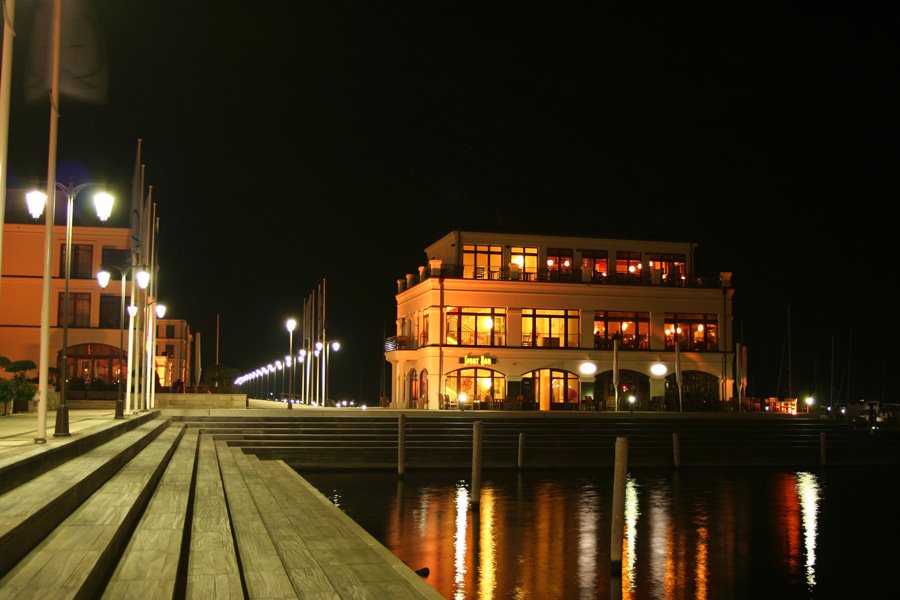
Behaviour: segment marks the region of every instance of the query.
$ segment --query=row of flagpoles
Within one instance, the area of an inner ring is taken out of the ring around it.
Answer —
[[[126,380],[125,414],[155,408],[156,354],[156,334],[159,302],[158,298],[159,282],[158,245],[159,219],[156,215],[156,205],[152,200],[152,186],[144,187],[144,166],[141,161],[141,148],[142,140],[138,139],[132,184],[130,214],[131,268],[132,274],[143,268],[151,275],[148,287],[144,291],[132,281],[129,308],[128,358]]]

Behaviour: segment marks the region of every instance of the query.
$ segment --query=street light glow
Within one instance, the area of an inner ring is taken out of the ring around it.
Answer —
[[[36,190],[31,190],[26,195],[26,201],[29,212],[33,219],[38,219],[42,214],[46,204],[47,198],[46,193]]]
[[[106,192],[99,192],[94,195],[94,201],[98,217],[102,222],[106,222],[111,214],[112,209],[114,202],[114,196]]]

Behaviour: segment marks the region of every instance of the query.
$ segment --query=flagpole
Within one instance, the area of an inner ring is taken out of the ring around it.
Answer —
[[[679,403],[679,411],[683,412],[682,382],[682,376],[680,354],[680,342],[676,333],[675,338],[675,372]]]
[[[15,13],[15,0],[7,0],[3,3],[4,9],[4,25],[2,55],[0,59],[0,265],[2,265],[3,231],[4,227],[7,179],[10,92],[12,73],[12,61]]]
[[[49,362],[50,296],[51,270],[53,243],[53,229],[55,221],[56,174],[58,127],[60,33],[61,25],[61,0],[54,0],[52,26],[52,45],[49,140],[48,148],[47,203],[45,210],[46,227],[44,248],[45,254],[42,295],[39,378],[38,422],[35,443],[46,443],[46,426],[48,401]],[[65,377],[66,365],[62,364],[62,372],[57,375]],[[67,419],[67,413],[61,416]]]
[[[618,355],[619,341],[618,337],[614,337],[613,342],[613,372],[614,394],[615,411],[618,411],[619,382],[618,361]]]

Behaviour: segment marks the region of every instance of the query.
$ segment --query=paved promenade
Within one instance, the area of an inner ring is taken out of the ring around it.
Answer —
[[[55,438],[55,411],[48,412],[46,443],[36,445],[37,413],[23,413],[0,417],[0,477],[6,477],[0,498],[0,552],[5,554],[0,572],[0,599],[111,598],[190,598],[443,599],[412,567],[403,563],[280,460],[260,460],[192,427],[168,423],[166,416],[145,413],[116,421],[112,410],[70,410],[68,436]],[[60,462],[44,459],[69,451],[97,435],[112,439],[23,482],[22,463]],[[259,408],[234,413],[285,414],[284,405],[252,402]],[[112,457],[115,444],[127,450],[129,458]],[[87,492],[81,482],[101,477],[105,473]],[[127,433],[110,435],[125,425],[133,426]],[[105,550],[96,552],[102,540]]]

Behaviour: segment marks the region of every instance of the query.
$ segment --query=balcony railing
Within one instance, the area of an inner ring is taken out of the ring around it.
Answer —
[[[611,274],[604,276],[594,272],[585,275],[580,271],[539,268],[536,272],[526,272],[503,267],[492,269],[485,267],[465,268],[461,265],[443,264],[439,274],[443,278],[506,281],[519,281],[527,283],[583,283],[597,285],[615,285],[667,287],[706,288],[722,288],[721,276],[685,278],[656,278],[649,271],[638,275],[624,274]],[[421,280],[414,276],[411,286],[438,275],[427,266],[422,273]]]

